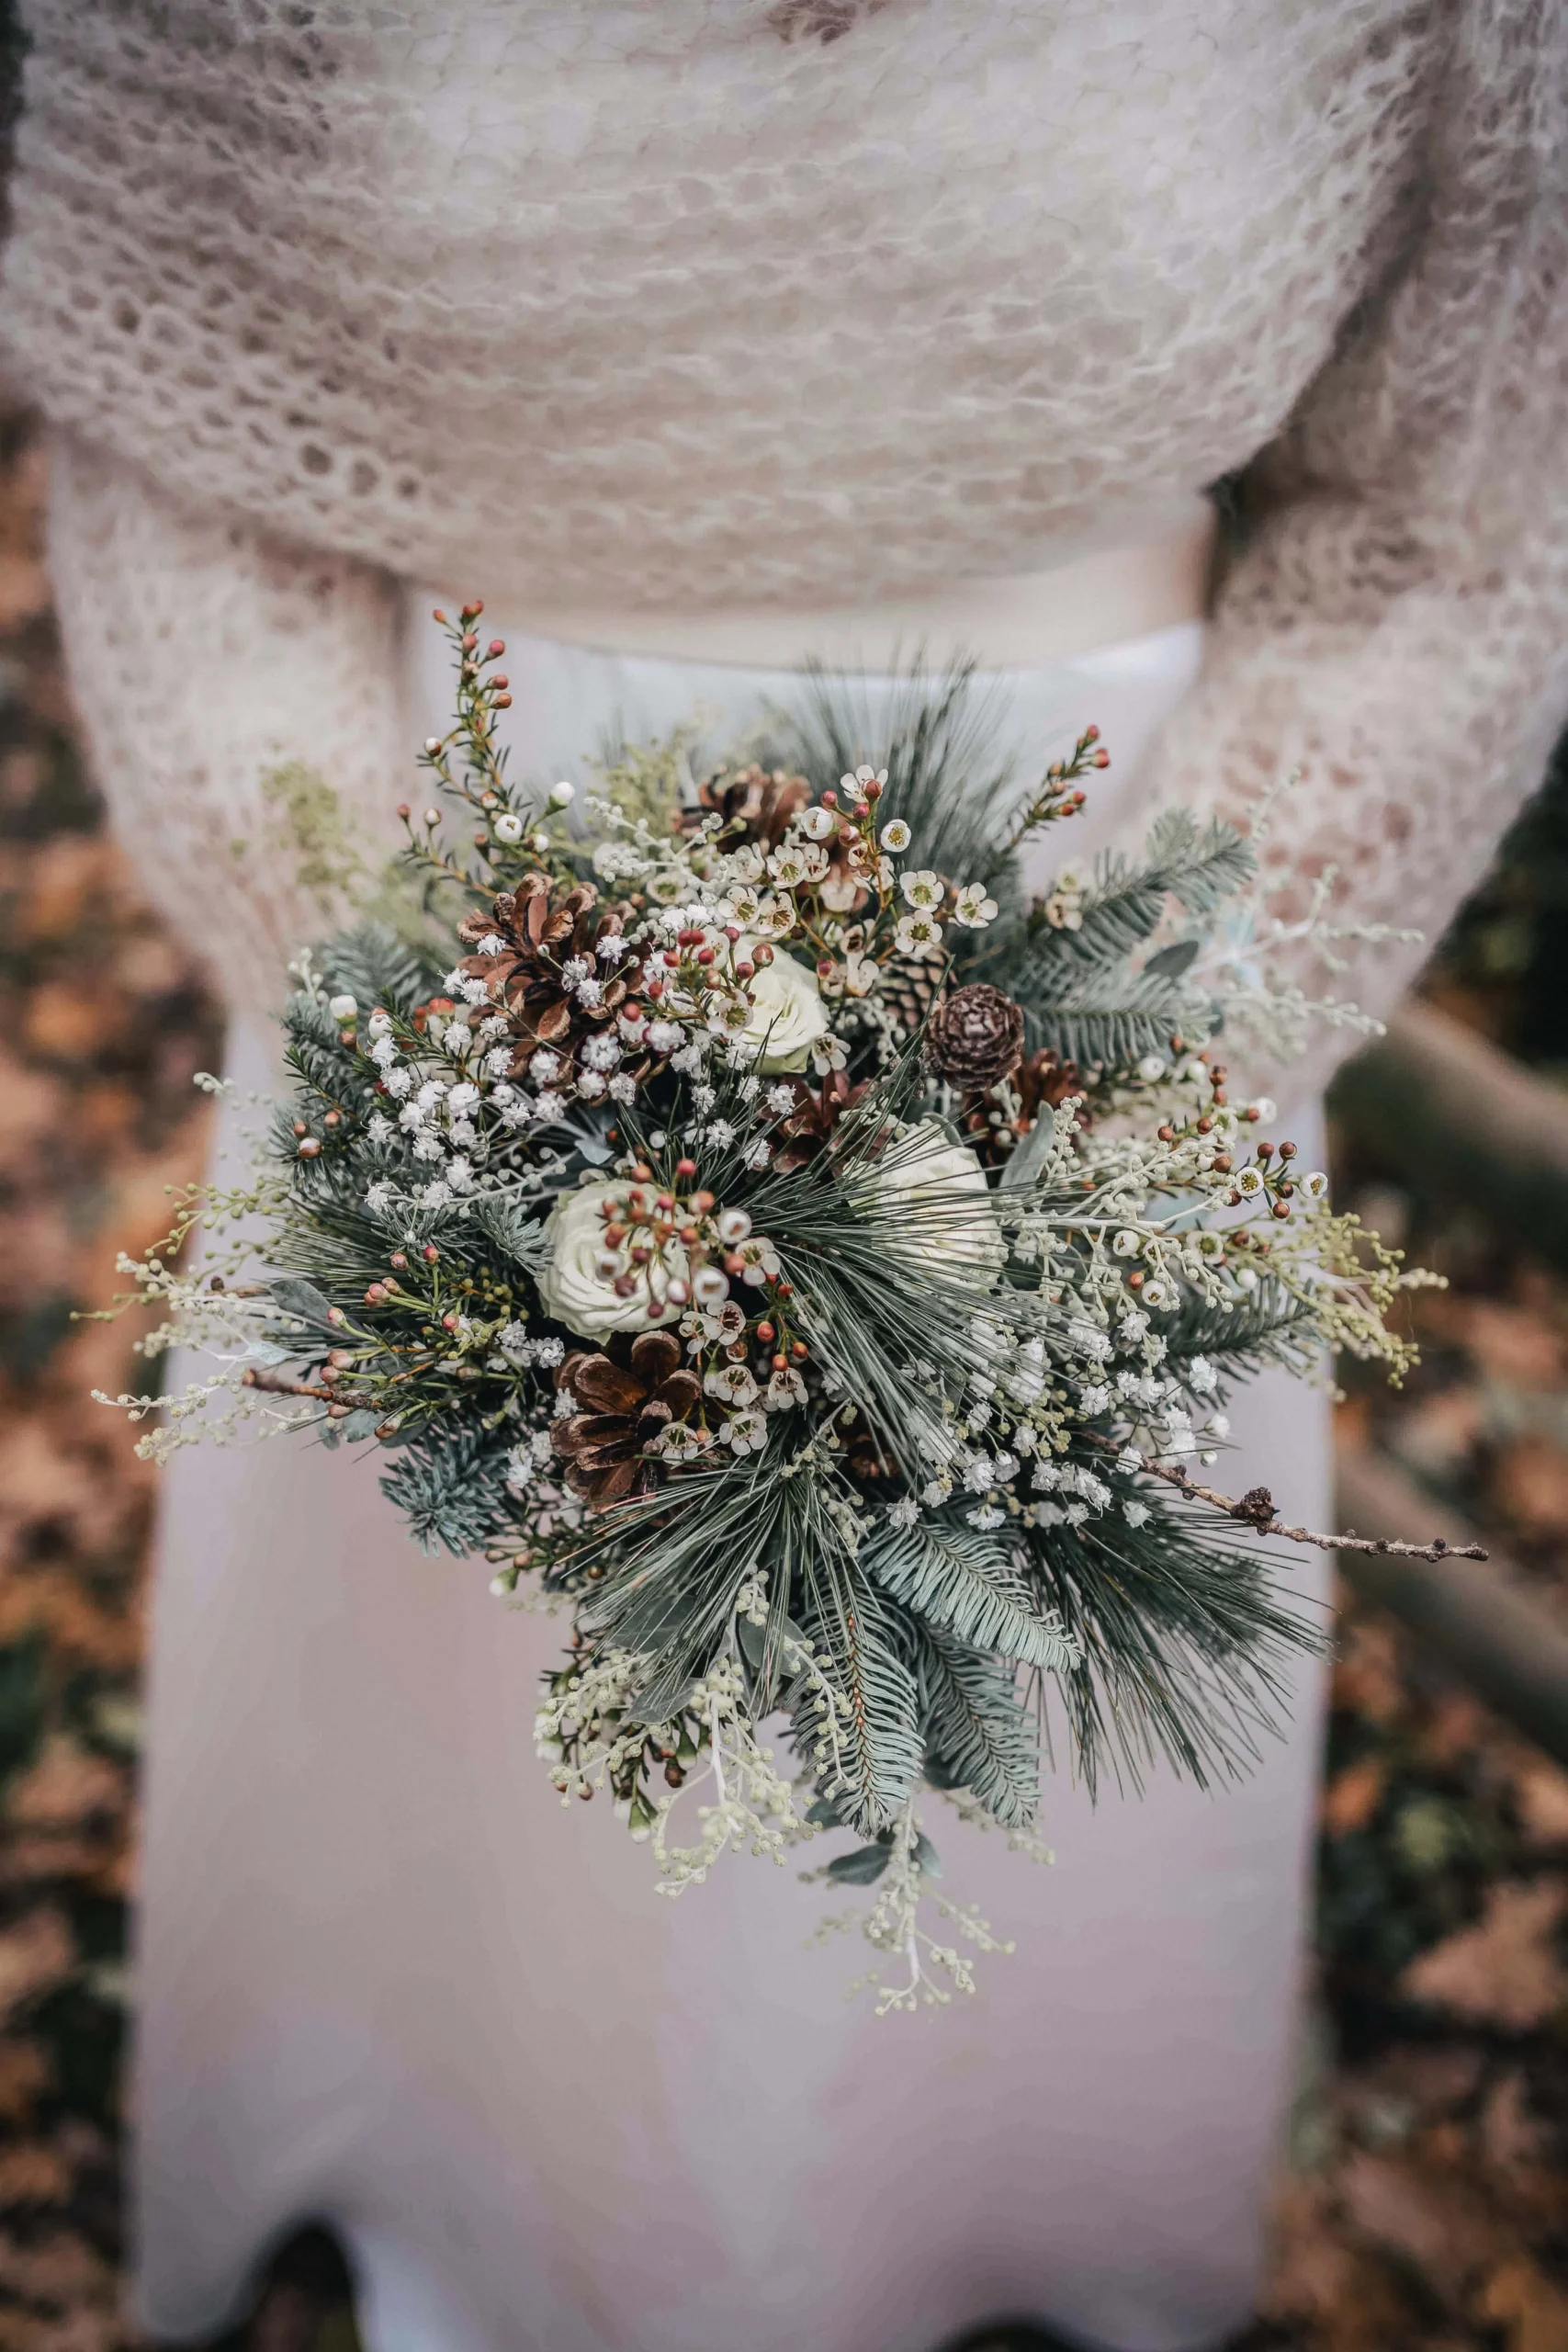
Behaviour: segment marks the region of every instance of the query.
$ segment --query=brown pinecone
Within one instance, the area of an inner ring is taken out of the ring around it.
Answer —
[[[1044,1108],[1055,1109],[1069,1094],[1082,1094],[1083,1081],[1077,1064],[1071,1060],[1062,1061],[1054,1048],[1045,1047],[1036,1052],[1021,1064],[1012,1080],[1021,1100],[1022,1119],[1030,1125]]]
[[[1054,1049],[1044,1047],[1026,1058],[1010,1076],[1010,1090],[1020,1102],[1017,1114],[1010,1123],[989,1090],[976,1091],[967,1096],[961,1124],[983,1161],[989,1166],[1001,1165],[1045,1112],[1055,1109],[1067,1095],[1082,1092],[1082,1080],[1075,1062],[1061,1062]]]
[[[522,1076],[536,1047],[546,1046],[569,1057],[576,1038],[607,1023],[626,998],[641,967],[634,955],[609,967],[594,958],[598,939],[623,928],[620,915],[596,916],[597,894],[590,885],[580,885],[555,898],[544,875],[525,876],[514,892],[502,892],[488,913],[471,912],[458,924],[458,935],[473,946],[488,936],[502,940],[501,953],[469,956],[459,968],[485,980],[491,1003],[511,1015],[515,1041],[514,1076]],[[584,1007],[560,968],[574,956],[589,961],[600,984],[597,1001]]]
[[[895,955],[884,967],[877,986],[877,1000],[896,1018],[907,1038],[916,1035],[931,1009],[940,982],[942,966],[931,960]]]
[[[864,1083],[852,1087],[846,1073],[840,1069],[824,1080],[819,1090],[814,1090],[803,1078],[783,1081],[795,1087],[796,1097],[795,1107],[784,1117],[777,1130],[776,1156],[773,1164],[777,1172],[787,1173],[804,1165],[828,1146],[839,1118],[857,1102],[867,1090]]]
[[[753,763],[732,774],[723,769],[699,786],[698,797],[702,810],[718,812],[725,820],[724,845],[732,848],[743,839],[757,842],[771,849],[778,846],[792,822],[812,797],[807,778],[782,769],[767,771]]]
[[[682,1367],[680,1341],[666,1330],[640,1334],[627,1349],[612,1340],[624,1363],[609,1354],[572,1351],[556,1374],[555,1386],[585,1408],[551,1425],[553,1449],[567,1464],[567,1483],[598,1510],[656,1483],[659,1470],[643,1450],[671,1420],[683,1419],[700,1401],[702,1388],[695,1374]]]
[[[1017,1067],[1022,1055],[1024,1017],[1021,1007],[999,989],[987,982],[971,982],[951,991],[933,1012],[926,1030],[927,1052],[939,1074],[964,1091],[979,1091],[995,1085]]]

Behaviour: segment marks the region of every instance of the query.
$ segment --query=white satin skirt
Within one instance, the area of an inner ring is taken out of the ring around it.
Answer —
[[[154,2335],[201,2337],[229,2322],[266,2245],[302,2217],[327,2217],[353,2250],[369,2352],[919,2352],[991,2318],[1029,2314],[1116,2352],[1180,2352],[1218,2342],[1249,2313],[1290,2062],[1322,1698],[1317,1667],[1301,1668],[1291,1724],[1246,1784],[1205,1794],[1157,1770],[1144,1796],[1087,1798],[1064,1777],[1047,1786],[1043,1824],[1058,1859],[1045,1869],[928,1806],[953,1894],[978,1905],[1017,1951],[982,1962],[979,1993],[946,2010],[878,2020],[843,1988],[870,1955],[845,1939],[812,1946],[825,1891],[742,1856],[675,1903],[655,1896],[649,1859],[602,1804],[562,1806],[532,1752],[536,1690],[562,1630],[491,1600],[483,1564],[421,1556],[377,1491],[377,1463],[281,1441],[243,1453],[184,1453],[166,1476],[153,1611],[135,2081],[139,2312]],[[706,706],[718,736],[798,690],[789,676],[740,664],[587,650],[536,637],[508,645],[521,768],[575,778],[605,725],[652,733]],[[1092,718],[1115,756],[1076,852],[1114,825],[1114,793],[1197,670],[1201,627],[1190,621],[1068,659],[993,673],[1021,745],[1041,768]],[[1237,1487],[1264,1480],[1309,1523],[1329,1507],[1329,1431],[1321,1397],[1266,1377],[1235,1410]],[[418,736],[445,723],[445,665],[421,650],[410,661]],[[270,1038],[239,1023],[230,1065],[243,1087],[270,1083]],[[1322,1601],[1316,1555],[1294,1573],[1304,1607]]]

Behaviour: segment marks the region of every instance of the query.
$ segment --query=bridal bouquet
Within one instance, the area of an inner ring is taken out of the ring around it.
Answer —
[[[433,805],[407,811],[400,919],[347,929],[303,958],[284,1021],[290,1086],[250,1186],[187,1197],[175,1239],[208,1228],[201,1270],[182,1272],[173,1247],[134,1271],[167,1319],[145,1346],[205,1345],[220,1368],[176,1397],[118,1399],[139,1416],[163,1407],[150,1452],[262,1420],[386,1453],[383,1487],[420,1544],[486,1558],[497,1595],[560,1610],[570,1632],[537,1713],[539,1753],[567,1803],[605,1791],[676,1893],[733,1846],[775,1855],[817,1828],[854,1834],[823,1874],[876,1887],[865,1931],[909,1969],[882,1997],[896,2007],[966,1984],[986,1923],[942,1896],[916,1802],[930,1788],[1028,1844],[1050,1729],[1088,1780],[1162,1756],[1197,1778],[1243,1768],[1287,1649],[1314,1638],[1275,1593],[1254,1536],[1281,1531],[1264,1489],[1232,1498],[1201,1477],[1224,1448],[1228,1386],[1267,1363],[1314,1374],[1326,1347],[1403,1363],[1382,1315],[1408,1275],[1327,1203],[1325,1179],[1270,1136],[1271,1103],[1233,1101],[1211,1043],[1222,1029],[1289,1050],[1318,1007],[1269,978],[1280,929],[1259,914],[1254,835],[1168,811],[1136,859],[1111,856],[1028,895],[1019,852],[1074,813],[1106,754],[1092,731],[1027,786],[996,768],[967,678],[910,684],[879,745],[829,680],[780,729],[769,758],[693,774],[688,740],[609,757],[593,788],[522,789],[498,747],[504,647],[479,645],[477,604],[452,625],[457,723],[423,750]]]

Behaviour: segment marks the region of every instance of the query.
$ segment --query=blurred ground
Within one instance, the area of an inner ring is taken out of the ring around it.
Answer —
[[[136,1697],[152,1491],[125,1427],[87,1392],[145,1384],[120,1327],[70,1320],[108,1299],[117,1249],[141,1250],[166,1226],[166,1189],[197,1171],[203,1125],[189,1078],[220,1057],[218,1017],[175,939],[152,916],[102,827],[72,735],[38,549],[41,464],[23,424],[0,419],[0,2352],[129,2352],[119,2312],[125,1905],[133,1877]],[[1568,1781],[1416,1656],[1389,1622],[1351,1607],[1342,1621],[1319,1860],[1315,1958],[1268,2303],[1247,2352],[1568,2352]],[[1417,1477],[1506,1543],[1550,1605],[1568,1618],[1568,1289],[1517,1242],[1399,1188],[1341,1136],[1341,1193],[1453,1283],[1420,1302],[1424,1365],[1403,1397],[1358,1388],[1342,1409],[1346,1443],[1385,1443]],[[1568,1069],[1568,782],[1559,778],[1449,943],[1429,985],[1448,1008],[1544,1068]],[[344,2278],[329,2245],[308,2235],[281,2266],[240,2351],[353,2352]]]

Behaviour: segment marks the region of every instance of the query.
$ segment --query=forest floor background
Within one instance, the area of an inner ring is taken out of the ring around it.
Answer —
[[[124,1326],[72,1319],[110,1300],[117,1250],[141,1251],[167,1227],[168,1191],[199,1173],[206,1120],[191,1075],[220,1063],[220,1021],[191,957],[150,907],[104,827],[70,714],[40,554],[43,455],[25,417],[0,414],[0,2352],[132,2352],[121,2309],[127,1911],[134,1888],[138,1706],[152,1484],[124,1420],[88,1400],[138,1382]],[[1376,1612],[1347,1603],[1339,1622],[1299,2093],[1274,2197],[1274,2250],[1265,2309],[1245,2352],[1568,2352],[1568,1778],[1504,1728]],[[1336,1165],[1340,1195],[1451,1283],[1418,1301],[1423,1366],[1402,1395],[1357,1385],[1340,1411],[1344,1444],[1383,1444],[1433,1493],[1461,1507],[1522,1564],[1540,1598],[1568,1623],[1568,1287],[1513,1237],[1402,1189],[1341,1134]],[[1558,775],[1434,962],[1427,993],[1526,1059],[1568,1078],[1568,776]],[[311,2234],[290,2249],[232,2352],[354,2352],[347,2280],[330,2244]]]

